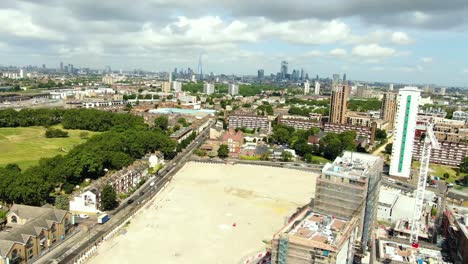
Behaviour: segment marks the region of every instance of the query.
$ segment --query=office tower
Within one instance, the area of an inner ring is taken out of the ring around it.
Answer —
[[[304,83],[304,95],[305,95],[309,94],[310,90],[310,84],[308,80],[307,79]]]
[[[381,157],[368,154],[345,151],[342,157],[337,157],[333,163],[328,163],[323,167],[321,175],[316,181],[316,193],[314,201],[314,211],[332,215],[344,219],[358,218],[359,233],[358,236],[361,243],[360,247],[363,253],[366,249],[376,217],[379,192],[383,166],[383,160]]]
[[[424,93],[429,93],[430,92],[430,88],[429,85],[425,85],[424,88]]]
[[[341,83],[340,76],[339,74],[333,74],[332,78],[333,78],[332,84],[339,84]]]
[[[420,98],[420,90],[416,87],[406,87],[399,90],[398,97],[397,108],[394,126],[394,139],[391,158],[389,175],[403,177],[409,178],[411,174],[411,169],[413,146],[413,142],[415,134],[416,122],[418,109]]]
[[[173,90],[176,92],[181,92],[182,90],[182,83],[178,81],[174,81],[172,82]]]
[[[204,83],[203,88],[203,93],[209,95],[214,93],[215,89],[215,85],[212,83]]]
[[[397,103],[397,98],[396,93],[390,92],[386,92],[383,96],[381,106],[381,110],[380,117],[385,121],[389,122],[388,130],[393,130],[395,120],[395,116]]]
[[[46,64],[42,64],[42,67],[45,71],[46,67]]]
[[[60,62],[60,71],[63,72],[64,71],[64,67],[63,62]]]
[[[307,72],[305,75],[305,79],[309,80],[309,76]]]
[[[330,115],[329,122],[334,123],[342,124],[346,124],[347,107],[347,103],[349,92],[349,86],[341,84],[334,84],[332,87],[331,99],[330,104]]]
[[[284,61],[282,61],[281,64],[280,73],[281,79],[285,79],[287,78],[288,70],[288,62]]]
[[[347,84],[346,81],[347,81],[346,78],[346,72],[343,76],[343,84]]]
[[[394,85],[393,84],[389,84],[389,91],[393,91],[394,89]]]
[[[363,98],[365,93],[367,89],[367,86],[363,85],[357,85],[356,92],[356,97],[361,98]]]
[[[237,84],[229,84],[228,89],[228,93],[233,96],[236,95],[238,95],[239,91],[239,85]]]
[[[257,76],[259,79],[263,79],[264,77],[264,70],[263,69],[259,69],[257,72]]]
[[[300,80],[304,80],[304,70],[305,69],[301,68],[300,76]]]
[[[314,93],[315,95],[319,95],[320,93],[320,83],[317,81],[315,81]]]
[[[171,83],[169,82],[163,82],[161,86],[161,89],[163,93],[169,93],[171,88]]]
[[[447,88],[444,87],[440,88],[440,93],[441,95],[445,95],[446,93],[446,89]]]

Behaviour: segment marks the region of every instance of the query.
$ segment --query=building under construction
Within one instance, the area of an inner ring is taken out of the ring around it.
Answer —
[[[314,211],[334,216],[348,221],[354,217],[358,218],[358,228],[357,247],[361,253],[366,250],[373,222],[376,220],[377,208],[383,163],[382,158],[367,154],[345,151],[341,157],[337,157],[333,163],[327,163],[322,170],[322,172],[316,183],[316,195],[314,201]]]
[[[353,263],[354,253],[354,242],[357,238],[358,232],[358,218],[352,218],[348,220],[314,212],[311,208],[307,207],[299,213],[291,218],[289,222],[277,233],[273,236],[272,245],[271,263],[286,264],[332,263],[349,264]]]

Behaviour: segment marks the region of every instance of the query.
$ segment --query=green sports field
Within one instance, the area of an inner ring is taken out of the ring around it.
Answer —
[[[46,138],[45,133],[46,129],[43,127],[19,127],[17,128],[0,128],[0,167],[10,163],[16,163],[23,169],[31,166],[37,164],[40,158],[51,157],[61,154],[64,155],[75,146],[86,141],[86,139],[80,138],[80,132],[88,132],[89,137],[97,133],[95,132],[79,130],[67,130],[70,136],[66,138]],[[58,125],[53,128],[62,128]]]

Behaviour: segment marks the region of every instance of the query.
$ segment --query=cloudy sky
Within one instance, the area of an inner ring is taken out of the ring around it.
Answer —
[[[281,60],[288,60],[290,69],[303,69],[311,75],[330,76],[334,73],[347,73],[349,79],[415,83],[430,83],[468,86],[468,0],[462,0],[299,0],[291,1],[279,0],[104,0],[0,0],[0,65],[40,65],[44,63],[49,67],[57,67],[61,61],[83,67],[102,68],[108,64],[114,69],[128,69],[141,68],[149,70],[166,71],[175,68],[197,68],[199,54],[203,54],[204,72],[244,74],[256,75],[256,70],[262,68],[269,74],[278,72]]]

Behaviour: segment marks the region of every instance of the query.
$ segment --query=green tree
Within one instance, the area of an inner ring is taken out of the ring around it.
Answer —
[[[57,209],[68,210],[69,210],[69,200],[68,196],[64,195],[57,195],[55,199],[55,206]]]
[[[85,139],[89,138],[89,133],[87,132],[80,132],[79,136],[81,137],[79,138]]]
[[[115,191],[112,186],[108,185],[107,185],[102,189],[101,194],[101,209],[104,211],[113,210],[118,205],[117,200],[117,196]]]
[[[385,147],[385,153],[391,155],[393,146],[393,143],[388,143]]]
[[[464,173],[468,173],[468,157],[464,157],[464,158],[460,164],[459,169],[460,172]]]
[[[5,220],[6,220],[6,216],[8,212],[9,211],[0,210],[0,222],[1,222]]]
[[[387,135],[386,131],[381,129],[377,128],[375,134],[375,138],[380,141],[387,139]]]
[[[283,151],[281,154],[281,161],[286,162],[288,162],[292,160],[293,156],[291,152],[287,151]]]
[[[446,173],[443,174],[443,176],[445,179],[449,179],[450,178],[450,174],[446,172]]]
[[[156,127],[157,127],[164,131],[167,130],[169,124],[168,117],[166,116],[160,116],[156,118],[154,122]]]
[[[229,150],[227,145],[225,144],[221,144],[218,150],[218,157],[223,158],[229,157],[228,156],[229,154]]]

